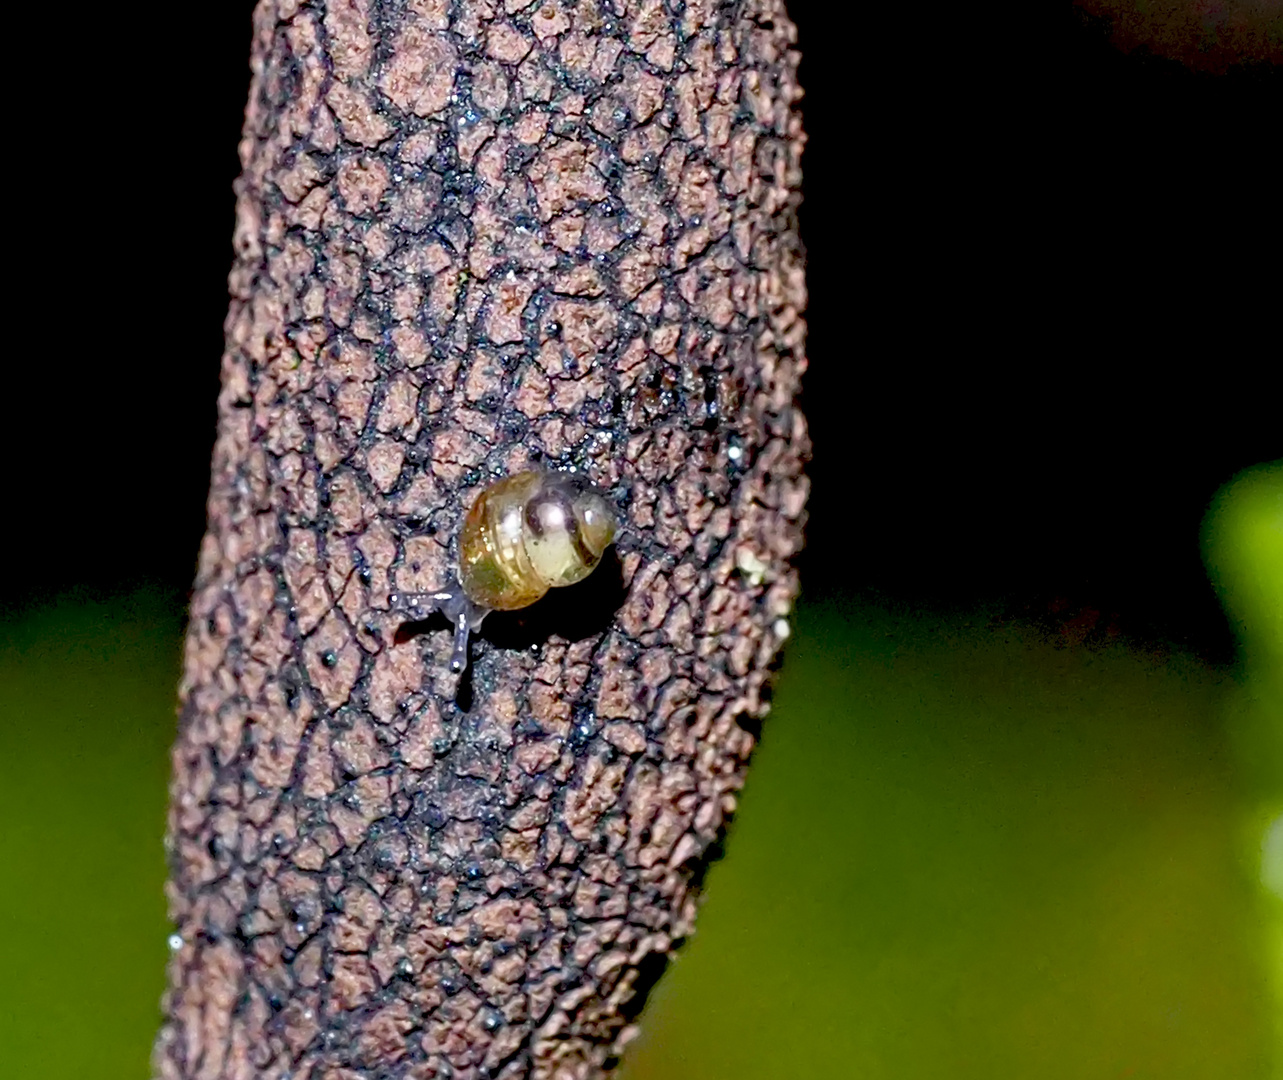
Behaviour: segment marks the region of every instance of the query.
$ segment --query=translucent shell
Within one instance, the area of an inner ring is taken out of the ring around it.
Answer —
[[[533,604],[550,588],[573,584],[591,573],[614,538],[619,523],[603,495],[588,481],[577,474],[525,471],[497,481],[481,493],[467,515],[459,537],[459,568],[461,588],[474,605],[495,610],[514,610]]]

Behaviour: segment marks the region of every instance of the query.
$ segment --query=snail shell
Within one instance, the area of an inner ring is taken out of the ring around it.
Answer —
[[[479,495],[466,517],[459,538],[459,582],[472,603],[494,610],[513,610],[531,605],[549,589],[581,581],[597,566],[618,530],[615,515],[602,494],[588,481],[577,474],[525,471],[494,482]]]
[[[458,580],[437,593],[389,595],[390,607],[419,620],[438,610],[455,624],[455,642],[450,667],[459,673],[467,666],[469,633],[477,630],[490,610],[516,610],[534,603],[551,588],[572,584],[585,578],[596,567],[618,531],[617,517],[601,491],[585,478],[576,474],[529,470],[498,480],[481,492],[467,514],[459,536]]]

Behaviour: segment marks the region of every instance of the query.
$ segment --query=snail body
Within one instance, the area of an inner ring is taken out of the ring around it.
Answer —
[[[389,599],[393,609],[407,611],[419,619],[439,610],[455,624],[455,646],[450,666],[458,673],[467,666],[469,633],[477,630],[490,610],[517,610],[533,604],[549,590],[582,581],[596,567],[618,531],[617,517],[600,489],[579,474],[528,470],[497,480],[481,492],[467,513],[458,538],[458,569],[456,581],[443,591],[425,594],[393,594]]]

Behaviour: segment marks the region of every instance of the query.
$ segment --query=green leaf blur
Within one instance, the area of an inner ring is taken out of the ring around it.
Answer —
[[[1240,806],[1218,715],[1229,681],[1193,659],[1060,643],[1016,626],[968,626],[961,620],[809,605],[799,611],[797,633],[724,860],[710,873],[698,931],[655,994],[621,1080],[723,1080],[794,1076],[838,1078],[1154,1078],[1267,1078],[1267,996],[1251,882],[1234,845]]]
[[[143,592],[104,603],[69,598],[0,626],[0,1061],[0,1074],[33,1080],[136,1080],[149,1074],[150,1045],[159,1021],[168,928],[162,891],[165,869],[162,843],[181,633],[181,613],[155,593]]]

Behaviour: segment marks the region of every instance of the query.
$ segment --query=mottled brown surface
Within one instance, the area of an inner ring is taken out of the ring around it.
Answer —
[[[327,5],[265,0],[257,10],[209,526],[192,601],[169,833],[172,913],[179,930],[155,1066],[163,1078],[592,1077],[626,1039],[633,988],[692,926],[700,861],[733,810],[797,581],[787,562],[800,546],[806,429],[793,404],[803,364],[804,287],[795,220],[801,144],[792,29],[778,0],[529,4],[519,0],[334,0]],[[616,560],[522,614],[490,617],[461,686],[448,669],[450,632],[438,623],[399,643],[388,592],[444,586],[461,511],[490,477],[534,463],[580,468],[611,493],[626,518]]]

